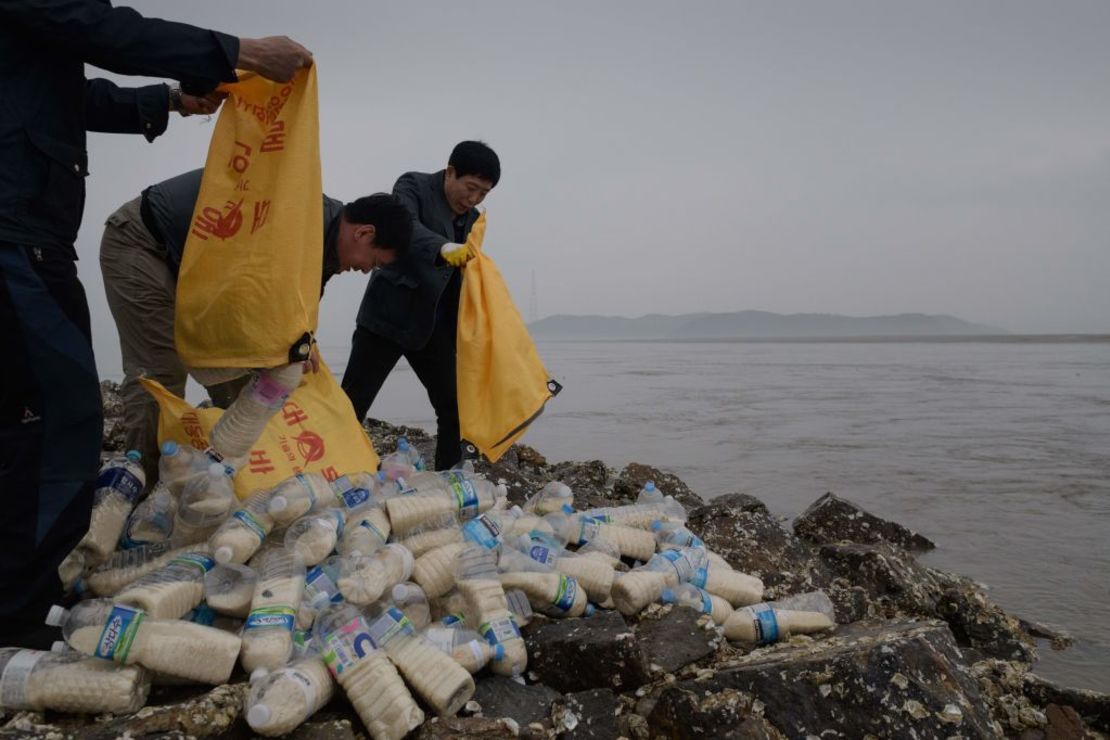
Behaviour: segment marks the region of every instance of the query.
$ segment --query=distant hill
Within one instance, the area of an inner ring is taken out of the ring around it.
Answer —
[[[904,314],[883,316],[855,317],[832,314],[781,314],[748,310],[729,313],[701,313],[673,316],[652,314],[636,318],[590,315],[554,315],[531,323],[528,328],[536,339],[660,339],[681,340],[704,339],[784,339],[929,336],[1003,335],[1010,333],[1000,328],[971,323],[948,315]]]

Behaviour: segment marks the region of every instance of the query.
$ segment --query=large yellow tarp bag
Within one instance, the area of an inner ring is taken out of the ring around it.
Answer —
[[[472,445],[492,462],[496,462],[527,430],[530,424],[541,414],[547,401],[560,391],[561,387],[546,371],[521,316],[495,263],[481,251],[486,228],[486,215],[482,214],[472,228],[466,245],[477,255],[464,267],[457,328],[457,391],[461,435],[465,444]]]
[[[223,105],[213,135],[183,257],[177,287],[175,337],[178,352],[187,368],[270,368],[303,358],[308,341],[317,326],[323,256],[322,193],[319,155],[316,66],[300,70],[289,83],[277,83],[243,72],[239,82],[220,87],[230,95]]]
[[[248,460],[234,476],[235,493],[241,500],[257,489],[271,488],[282,480],[301,472],[319,472],[330,480],[349,473],[378,470],[379,459],[368,436],[356,418],[350,401],[322,361],[319,372],[306,374],[280,411],[271,418],[262,435],[251,450]],[[155,381],[144,378],[139,380],[160,406],[158,430],[159,443],[170,440],[202,450],[209,446],[209,433],[224,411],[217,408],[198,409],[171,393]]]

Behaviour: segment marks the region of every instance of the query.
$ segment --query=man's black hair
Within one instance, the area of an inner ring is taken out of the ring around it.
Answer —
[[[348,222],[356,224],[369,224],[375,227],[374,245],[395,252],[400,256],[408,249],[413,230],[413,216],[403,202],[395,195],[383,193],[372,194],[344,204],[343,213]]]
[[[456,145],[450,156],[448,164],[454,168],[456,177],[462,177],[468,175],[473,175],[490,181],[493,186],[497,185],[501,174],[499,157],[486,143],[479,141],[463,141]]]

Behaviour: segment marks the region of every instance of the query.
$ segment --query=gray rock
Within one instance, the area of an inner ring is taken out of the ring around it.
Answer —
[[[925,551],[934,549],[935,545],[931,540],[896,523],[874,516],[852,502],[840,498],[831,493],[826,493],[811,505],[792,523],[795,535],[817,544],[826,544],[845,541],[866,544],[886,543],[911,550]]]
[[[434,717],[423,724],[412,735],[413,740],[486,740],[498,738],[517,738],[517,729],[512,721],[503,719],[491,719],[480,717],[461,718],[457,717]]]
[[[73,715],[51,715],[48,722],[41,714],[23,713],[13,718],[0,732],[0,738],[12,738],[52,740],[67,740],[72,737],[87,740],[114,740],[121,737],[137,738],[151,736],[173,740],[190,738],[231,738],[237,728],[246,728],[245,722],[240,718],[247,688],[245,683],[222,685],[192,698],[165,704],[150,704],[135,714],[112,717],[98,722],[92,717]]]
[[[631,691],[649,681],[646,660],[636,635],[626,624],[618,612],[604,611],[588,619],[566,619],[542,625],[525,636],[529,659],[528,672],[540,682],[564,693],[600,688],[610,688],[617,692]]]
[[[563,696],[558,692],[542,684],[523,685],[507,677],[492,675],[483,678],[476,682],[476,690],[472,700],[481,705],[481,716],[488,718],[510,717],[522,726],[547,719],[550,715],[552,704]]]
[[[678,682],[663,691],[648,720],[656,737],[722,737],[744,719],[762,717],[773,727],[750,730],[772,736],[775,728],[791,739],[823,735],[831,730],[839,737],[936,737],[995,738],[1002,730],[983,706],[977,684],[963,664],[962,657],[946,625],[935,621],[922,623],[905,622],[850,626],[825,639],[814,641],[803,639],[754,651],[706,678]]]
[[[613,486],[613,498],[623,503],[634,502],[643,486],[649,481],[653,481],[658,489],[664,494],[672,496],[689,510],[704,505],[705,501],[676,476],[653,467],[632,462],[622,470]]]
[[[620,705],[612,691],[608,689],[596,689],[588,691],[568,694],[556,709],[553,715],[555,727],[565,729],[557,736],[562,740],[613,740],[621,735],[617,714]]]
[[[705,628],[706,618],[689,607],[675,606],[644,617],[636,628],[636,633],[650,670],[657,666],[667,673],[673,673],[690,664],[712,655],[721,639],[715,630]]]
[[[1102,732],[1110,733],[1110,694],[1091,690],[1063,687],[1033,673],[1026,673],[1023,677],[1022,691],[1026,697],[1043,706],[1053,704],[1072,708],[1089,726]]]
[[[867,594],[869,616],[892,618],[908,615],[930,618],[938,617],[947,621],[959,645],[974,648],[993,658],[1031,662],[1036,656],[1031,638],[1021,628],[1019,622],[992,603],[968,580],[920,566],[908,552],[885,545],[834,544],[822,546],[819,551],[822,561],[835,577],[830,583],[830,594],[836,602],[836,592],[843,587],[857,587]]]

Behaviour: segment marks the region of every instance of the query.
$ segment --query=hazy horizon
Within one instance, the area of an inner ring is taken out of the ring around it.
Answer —
[[[905,313],[944,314],[1021,333],[1104,333],[1110,331],[1110,96],[1110,4],[1096,1],[894,4],[853,0],[835,4],[706,2],[684,7],[660,2],[521,4],[499,0],[464,6],[443,2],[395,5],[335,2],[312,9],[292,2],[167,4],[129,1],[142,12],[247,36],[287,33],[313,50],[318,64],[324,192],[344,200],[387,189],[404,171],[440,169],[457,140],[480,137],[500,153],[504,178],[486,201],[490,223],[487,244],[526,319],[561,314],[645,315],[752,310],[869,316]],[[118,341],[105,303],[96,255],[105,217],[148,185],[204,163],[213,123],[172,115],[168,132],[150,145],[138,136],[91,134],[89,192],[78,248],[95,326],[94,345],[102,366],[118,364]],[[321,310],[320,340],[331,345],[347,342],[367,277],[348,273],[330,282]],[[147,79],[114,77],[90,68],[89,74],[140,85]]]

